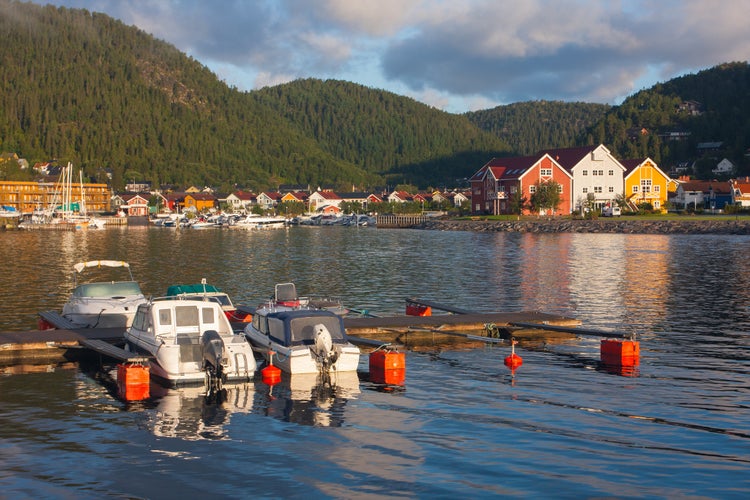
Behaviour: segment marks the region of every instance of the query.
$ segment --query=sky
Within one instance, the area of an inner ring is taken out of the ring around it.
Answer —
[[[499,105],[534,100],[619,104],[625,97],[669,79],[723,63],[750,60],[750,31],[747,24],[750,0],[279,0],[34,0],[38,3],[103,12],[169,43],[209,68],[225,83],[244,92],[304,78],[344,80],[406,96],[450,113],[488,109]]]

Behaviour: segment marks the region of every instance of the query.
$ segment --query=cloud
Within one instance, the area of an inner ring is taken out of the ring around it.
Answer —
[[[161,38],[207,65],[229,84],[244,89],[300,78],[338,78],[415,97],[431,105],[452,108],[470,103],[506,103],[536,99],[611,103],[645,85],[729,61],[745,61],[750,53],[750,31],[745,27],[750,0],[717,3],[713,0],[634,0],[630,1],[572,0],[326,0],[276,0],[207,2],[203,0],[52,0],[55,4],[103,12]]]

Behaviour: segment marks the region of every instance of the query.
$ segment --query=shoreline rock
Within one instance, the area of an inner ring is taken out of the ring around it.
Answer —
[[[633,234],[717,234],[746,235],[750,234],[750,220],[663,220],[629,220],[621,217],[620,219],[575,220],[569,219],[549,219],[509,221],[440,220],[442,219],[430,220],[411,227],[417,229],[447,231],[504,232],[553,233],[610,233]]]

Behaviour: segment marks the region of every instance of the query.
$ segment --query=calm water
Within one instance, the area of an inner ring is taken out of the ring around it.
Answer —
[[[500,496],[589,497],[746,498],[750,493],[750,268],[746,265],[750,236],[542,235],[302,227],[264,232],[120,228],[88,233],[0,232],[0,331],[34,329],[38,309],[60,309],[71,288],[70,271],[78,260],[127,259],[147,294],[162,295],[169,284],[207,280],[228,292],[237,303],[256,304],[271,295],[275,282],[295,281],[300,292],[343,296],[348,306],[377,312],[403,314],[405,297],[417,296],[482,311],[540,310],[578,317],[588,327],[639,333],[642,363],[631,377],[606,371],[599,364],[598,340],[590,338],[521,347],[524,364],[513,378],[503,364],[508,346],[408,353],[406,386],[386,391],[363,378],[342,377],[332,389],[312,379],[288,380],[271,389],[258,382],[230,389],[217,400],[205,398],[199,389],[155,390],[148,401],[126,404],[115,398],[108,377],[90,366],[51,366],[5,369],[0,379],[0,496],[11,498],[81,498],[308,497],[487,497]]]

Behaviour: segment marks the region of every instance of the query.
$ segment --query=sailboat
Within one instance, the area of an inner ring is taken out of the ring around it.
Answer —
[[[79,172],[80,184],[78,191],[81,199],[73,201],[73,165],[69,162],[66,167],[62,168],[60,177],[55,187],[55,195],[46,209],[36,214],[31,223],[46,225],[66,224],[77,230],[86,229],[103,228],[104,222],[88,215],[86,208],[82,172]]]

